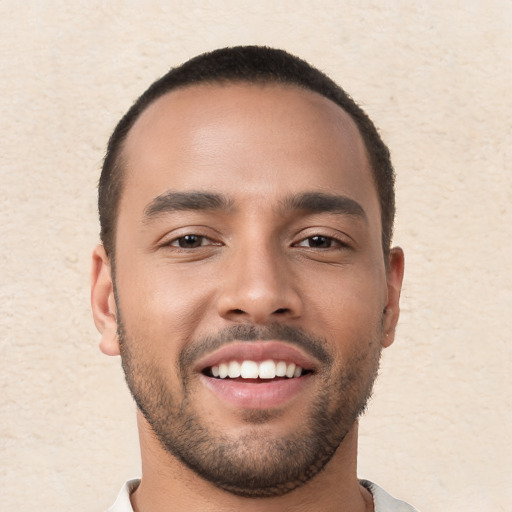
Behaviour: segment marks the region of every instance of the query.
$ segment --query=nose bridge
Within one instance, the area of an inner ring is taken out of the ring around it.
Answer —
[[[247,236],[244,241],[233,248],[229,263],[230,269],[227,274],[219,304],[219,314],[239,320],[244,319],[256,323],[265,323],[283,316],[291,317],[298,316],[301,311],[301,300],[295,287],[283,248],[274,240],[261,237],[251,238]]]

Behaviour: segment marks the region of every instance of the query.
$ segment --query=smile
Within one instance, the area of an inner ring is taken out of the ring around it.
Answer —
[[[270,409],[283,406],[287,403],[298,398],[319,367],[320,362],[305,353],[297,347],[280,341],[256,341],[254,342],[236,342],[224,346],[202,359],[196,368],[200,374],[202,382],[217,399],[233,407],[245,409]]]
[[[269,360],[258,362],[250,360],[245,360],[241,362],[235,360],[228,362],[224,362],[218,365],[213,366],[207,369],[206,374],[216,378],[224,379],[228,378],[233,379],[239,378],[244,379],[263,379],[268,380],[277,378],[297,378],[302,376],[306,371],[301,367],[292,362]]]

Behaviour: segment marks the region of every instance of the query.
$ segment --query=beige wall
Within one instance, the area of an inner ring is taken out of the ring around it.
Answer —
[[[386,352],[374,399],[362,424],[359,473],[427,511],[511,511],[511,453],[512,211],[511,145],[512,3],[508,0],[360,1],[126,1],[2,1],[0,7],[0,510],[101,510],[111,503],[123,480],[139,473],[139,464],[133,405],[124,385],[118,360],[100,355],[89,309],[89,254],[97,239],[96,184],[107,137],[119,117],[154,78],[199,52],[230,44],[255,43],[281,46],[308,59],[334,77],[367,109],[390,145],[398,175],[398,217],[395,241],[406,250],[407,270],[403,296],[403,313],[396,343]]]

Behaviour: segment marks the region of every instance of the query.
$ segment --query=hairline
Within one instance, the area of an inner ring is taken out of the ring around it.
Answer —
[[[112,229],[111,250],[109,256],[112,268],[114,268],[117,227],[120,206],[124,188],[127,161],[125,150],[128,139],[134,127],[147,110],[164,97],[176,92],[196,87],[241,85],[254,86],[281,86],[285,88],[309,92],[327,100],[344,113],[353,124],[362,142],[367,164],[369,168],[374,189],[378,199],[381,229],[381,244],[385,258],[389,254],[390,244],[384,242],[384,235],[383,214],[381,202],[381,197],[374,167],[368,145],[354,116],[333,99],[325,94],[305,84],[284,79],[281,77],[264,76],[251,79],[243,77],[220,77],[197,80],[175,85],[157,95],[148,102],[142,105],[140,111],[132,118],[131,123],[120,139],[114,157],[112,169],[113,173],[111,184],[117,187],[117,198]],[[392,232],[392,223],[390,228]]]

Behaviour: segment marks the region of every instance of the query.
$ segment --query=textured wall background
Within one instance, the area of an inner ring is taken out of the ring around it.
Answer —
[[[107,138],[116,121],[148,84],[171,67],[202,51],[233,44],[257,43],[283,47],[308,59],[336,79],[368,110],[390,145],[398,175],[399,211],[395,241],[406,250],[407,264],[401,325],[395,345],[386,351],[374,399],[361,427],[360,474],[427,511],[511,511],[511,453],[512,207],[511,149],[512,4],[509,0],[361,1],[149,1],[1,1],[0,6],[0,510],[102,510],[112,502],[123,480],[140,472],[133,404],[124,385],[118,360],[100,355],[89,309],[89,252],[97,241],[96,184]]]

